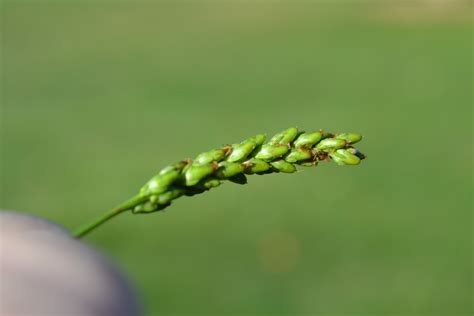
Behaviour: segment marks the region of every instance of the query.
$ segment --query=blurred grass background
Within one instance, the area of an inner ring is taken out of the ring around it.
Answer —
[[[294,175],[253,176],[246,187],[228,184],[199,197],[178,199],[167,212],[144,216],[122,215],[84,240],[105,252],[129,275],[142,297],[148,315],[472,315],[472,3],[468,1],[190,1],[182,2],[142,1],[4,1],[2,9],[3,93],[1,141],[2,183],[1,207],[43,216],[73,229],[135,193],[144,182],[166,164],[263,131],[269,134],[294,125],[306,130],[357,131],[366,137],[359,146],[370,158],[356,168],[322,164]]]

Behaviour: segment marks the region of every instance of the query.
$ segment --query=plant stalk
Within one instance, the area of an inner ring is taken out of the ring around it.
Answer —
[[[105,213],[101,216],[97,218],[93,221],[87,224],[81,226],[76,229],[72,233],[75,238],[81,238],[98,227],[112,218],[128,210],[132,209],[136,206],[143,202],[143,201],[147,199],[139,195],[137,195],[126,201],[114,208]]]

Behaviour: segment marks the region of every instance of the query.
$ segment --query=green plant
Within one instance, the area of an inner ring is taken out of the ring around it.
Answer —
[[[292,173],[296,171],[295,165],[308,166],[316,166],[321,160],[332,160],[340,165],[357,165],[365,156],[351,145],[362,140],[361,134],[351,133],[335,134],[319,131],[309,133],[299,132],[297,128],[293,127],[275,135],[265,144],[266,135],[262,134],[254,136],[236,144],[228,145],[199,154],[194,160],[187,159],[166,167],[153,177],[142,187],[137,195],[126,201],[89,224],[80,227],[73,233],[76,237],[80,238],[111,218],[125,211],[130,211],[135,214],[153,213],[169,206],[173,200],[183,196],[191,196],[202,193],[220,185],[225,179],[238,184],[247,184],[246,175],[257,174],[282,173]]]

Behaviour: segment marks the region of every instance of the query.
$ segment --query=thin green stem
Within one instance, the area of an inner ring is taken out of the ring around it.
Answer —
[[[87,234],[110,219],[126,211],[131,209],[142,202],[147,199],[138,195],[124,202],[118,206],[110,210],[90,223],[83,225],[79,227],[73,231],[73,237],[80,238]]]

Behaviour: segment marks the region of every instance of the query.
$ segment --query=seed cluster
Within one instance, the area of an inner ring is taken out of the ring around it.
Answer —
[[[292,173],[296,171],[296,165],[309,166],[316,166],[320,160],[332,160],[340,165],[357,165],[365,156],[352,146],[363,138],[360,134],[352,133],[333,134],[319,131],[309,133],[299,132],[297,128],[292,127],[274,136],[265,144],[266,136],[262,134],[249,138],[239,143],[226,146],[199,154],[194,160],[188,159],[166,167],[146,183],[141,189],[139,195],[145,201],[131,209],[133,213],[149,213],[161,210],[170,205],[173,200],[182,196],[190,196],[204,192],[220,185],[223,180],[227,180],[240,184],[247,184],[246,175],[276,173]]]

